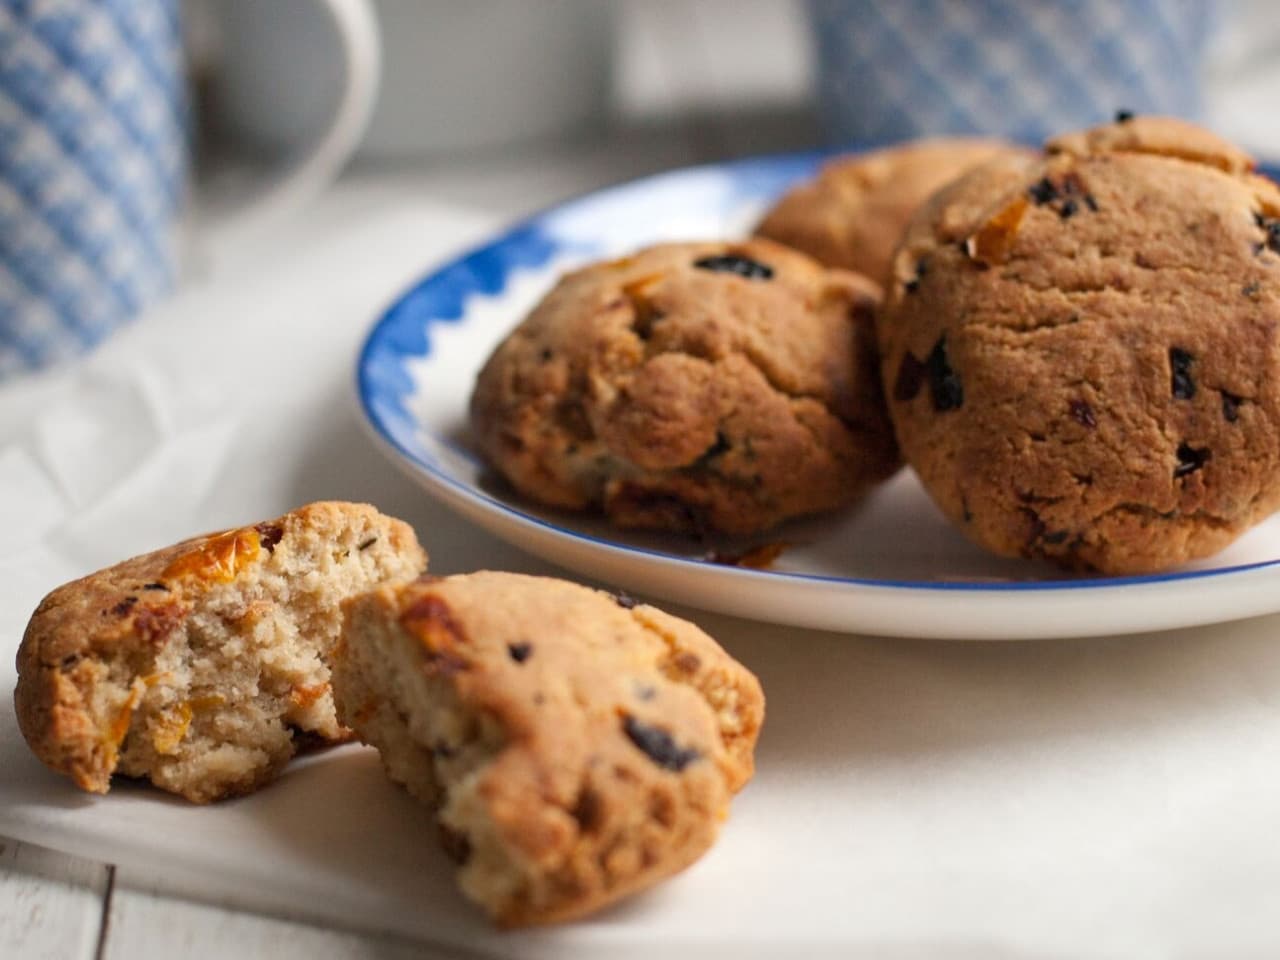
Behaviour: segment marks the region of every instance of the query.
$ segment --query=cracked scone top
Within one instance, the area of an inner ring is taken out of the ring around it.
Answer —
[[[1217,552],[1280,505],[1280,193],[1272,183],[1250,173],[1249,158],[1206,131],[1164,118],[1141,118],[1051,140],[1046,159],[993,161],[942,191],[913,222],[899,250],[878,329],[888,402],[905,456],[941,509],[974,541],[1002,555],[1046,558],[1066,567],[1118,574],[1157,570]]]
[[[838,507],[854,500],[900,464],[879,383],[872,315],[879,287],[858,275],[824,269],[811,259],[768,240],[731,243],[681,243],[652,247],[620,260],[593,265],[565,276],[495,352],[480,373],[471,402],[472,426],[482,452],[522,494],[546,504],[569,509],[599,509],[620,526],[737,533],[757,532],[788,518]]]
[[[351,735],[336,720],[327,658],[340,630],[340,599],[386,581],[412,579],[426,567],[426,557],[410,527],[362,503],[322,502],[302,507],[272,521],[191,539],[121,563],[55,589],[38,605],[19,648],[15,703],[20,729],[35,754],[49,767],[68,776],[82,789],[105,794],[114,773],[150,779],[155,785],[199,803],[245,793],[271,780],[301,745],[340,742]]]
[[[505,926],[544,923],[580,916],[687,867],[710,847],[729,809],[730,797],[748,781],[765,704],[758,680],[697,627],[646,605],[560,580],[489,571],[380,589],[348,602],[342,641],[335,655],[334,686],[340,716],[378,750],[389,775],[437,812],[447,851],[458,861],[461,889]]]

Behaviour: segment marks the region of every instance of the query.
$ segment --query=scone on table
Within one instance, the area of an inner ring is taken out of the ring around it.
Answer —
[[[335,654],[334,683],[339,715],[364,741],[377,747],[388,774],[435,811],[448,852],[458,861],[461,889],[504,926],[538,924],[581,916],[688,866],[710,847],[729,811],[730,798],[753,774],[753,748],[763,719],[764,699],[757,679],[696,626],[629,599],[559,580],[493,572],[482,572],[380,588],[348,602],[342,640]]]
[[[301,745],[342,742],[351,735],[336,719],[327,658],[339,634],[341,599],[387,581],[412,579],[425,569],[426,557],[410,527],[363,504],[322,501],[270,521],[192,539],[121,563],[55,589],[42,601],[32,617],[19,650],[15,702],[20,729],[37,758],[87,791],[106,793],[113,774],[147,778],[155,785],[200,803],[249,792],[273,778]]]
[[[1249,156],[1205,130],[1168,118],[1139,117],[1056,138],[1043,159],[1003,158],[980,167],[940,193],[914,220],[898,253],[878,328],[885,385],[903,453],[939,507],[974,541],[1001,555],[1044,558],[1069,568],[1128,575],[1157,570],[1213,554],[1280,506],[1280,189],[1253,173]]]
[[[855,501],[901,465],[880,389],[872,314],[880,288],[857,274],[825,269],[808,257],[767,240],[673,244],[646,248],[622,259],[589,266],[565,276],[498,348],[480,372],[471,401],[471,423],[480,451],[522,495],[549,506],[602,512],[619,526],[699,532],[754,533],[793,517],[826,511]]]
[[[1026,149],[1001,140],[970,137],[923,139],[860,154],[838,157],[826,163],[815,177],[793,187],[767,212],[755,232],[809,254],[827,266],[855,271],[883,283],[889,274],[892,255],[910,219],[931,194],[975,166],[996,157],[1029,154]]]

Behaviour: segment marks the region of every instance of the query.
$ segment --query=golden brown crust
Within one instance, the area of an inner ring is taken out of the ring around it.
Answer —
[[[935,198],[912,225],[898,255],[879,330],[886,390],[904,454],[942,510],[975,541],[1003,555],[1047,558],[1064,566],[1120,574],[1157,570],[1216,552],[1280,505],[1280,288],[1277,284],[1280,192],[1218,146],[1206,157],[1210,135],[1186,138],[1185,148],[1167,149],[1172,128],[1132,123],[1141,142],[1160,149],[1064,149],[1040,163],[995,162],[973,172]]]
[[[222,611],[249,626],[264,618],[264,601],[253,588],[265,563],[283,541],[289,550],[294,539],[364,523],[377,527],[386,536],[390,553],[406,559],[410,576],[426,563],[411,529],[362,504],[314,503],[272,521],[198,537],[129,560],[56,588],[42,600],[29,622],[17,655],[18,681],[14,697],[19,726],[33,752],[53,770],[68,775],[81,789],[104,794],[121,760],[127,736],[139,733],[140,706],[154,686],[172,678],[156,664],[169,646],[191,629],[189,621],[216,589],[232,596],[245,591],[235,610]],[[201,801],[247,791],[274,775],[278,765],[266,761],[248,775],[222,782],[208,794],[198,786],[163,785]],[[186,701],[171,709],[167,731],[152,723],[144,732],[157,741],[172,741],[168,753],[191,725],[191,704]],[[322,722],[310,731],[328,742],[344,739],[346,734]],[[319,690],[296,691],[299,712],[314,706]]]
[[[871,313],[879,288],[855,274],[825,270],[808,258],[767,240],[736,243],[668,244],[567,275],[496,351],[480,373],[471,403],[472,423],[480,449],[520,492],[542,503],[572,509],[599,509],[621,526],[749,533],[793,517],[848,504],[899,466],[879,386]],[[762,268],[752,277],[697,266],[718,258],[743,259]]]
[[[376,591],[352,601],[334,673],[340,714],[381,751],[389,772],[426,799],[437,798],[451,848],[466,860],[461,872],[462,887],[505,925],[539,924],[582,916],[688,866],[712,844],[733,793],[749,780],[765,703],[758,681],[697,627],[652,608],[560,580],[483,572]],[[436,786],[424,791],[423,776]]]
[[[160,578],[177,558],[197,555],[217,534],[190,539],[57,587],[41,601],[28,624],[17,657],[19,679],[14,696],[20,729],[34,753],[54,770],[69,775],[82,790],[106,793],[124,734],[91,703],[104,658],[134,660],[140,665],[149,662],[173,629],[179,627],[191,610],[189,577]],[[259,537],[251,527],[244,541]]]
[[[755,233],[801,250],[828,266],[855,271],[883,283],[888,275],[892,254],[913,214],[931,194],[969,169],[997,156],[1030,153],[1024,149],[1003,141],[974,138],[943,138],[922,140],[857,155],[838,158],[827,163],[814,178],[793,188],[766,214]]]
[[[1159,116],[1138,116],[1054,137],[1046,143],[1046,151],[1051,154],[1066,154],[1081,157],[1107,153],[1140,153],[1179,159],[1215,167],[1227,173],[1242,174],[1253,170],[1256,162],[1248,153],[1206,129],[1179,118]]]

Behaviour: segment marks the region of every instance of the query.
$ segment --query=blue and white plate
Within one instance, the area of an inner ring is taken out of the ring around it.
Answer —
[[[589,517],[545,510],[522,500],[491,475],[468,444],[466,410],[474,378],[487,356],[566,269],[662,240],[719,238],[744,234],[772,199],[793,182],[812,173],[822,157],[798,154],[672,171],[584,196],[534,217],[430,274],[391,305],[376,323],[358,358],[358,391],[367,423],[381,448],[445,503],[494,534],[567,568],[634,592],[764,621],[858,633],[956,638],[1029,638],[1129,633],[1231,620],[1280,611],[1280,515],[1255,529],[1215,559],[1152,577],[1069,579],[1050,567],[991,557],[965,541],[937,512],[908,469],[850,512],[787,526],[759,540],[789,545],[767,571],[707,561],[709,549],[731,554],[754,544],[693,542],[690,538],[622,532]]]

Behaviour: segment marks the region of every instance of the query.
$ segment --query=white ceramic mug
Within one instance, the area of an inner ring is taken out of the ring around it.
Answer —
[[[504,146],[553,136],[604,121],[610,105],[615,2],[601,0],[374,0],[383,38],[383,85],[357,156],[362,160],[396,162]]]
[[[331,182],[359,144],[377,99],[382,58],[377,19],[370,0],[185,0],[189,24],[188,46],[202,90],[203,127],[215,155],[206,161],[201,183],[199,220],[224,233],[255,228],[264,221],[292,209]]]
[[[554,135],[604,119],[611,96],[612,27],[616,5],[608,0],[371,0],[381,41],[381,80],[368,126],[357,152],[362,161],[401,162],[511,144]],[[217,111],[232,139],[253,146],[265,157],[281,157],[320,137],[330,118],[327,108],[345,82],[336,43],[311,14],[309,0],[202,0],[207,4],[235,12],[235,19],[220,25],[234,34],[235,67],[215,74]]]

